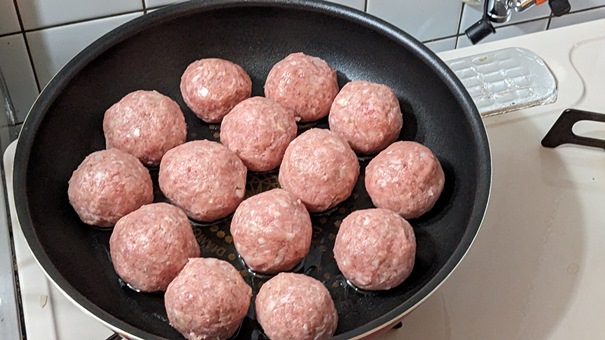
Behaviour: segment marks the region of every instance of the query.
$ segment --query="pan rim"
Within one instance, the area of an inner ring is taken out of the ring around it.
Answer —
[[[297,0],[272,1],[268,0],[239,1],[234,0],[202,0],[182,3],[162,8],[151,13],[139,17],[111,31],[95,41],[73,58],[51,81],[43,90],[32,107],[24,123],[18,140],[14,166],[15,171],[13,180],[14,188],[20,189],[14,191],[17,214],[29,247],[46,275],[60,291],[79,307],[111,327],[139,338],[158,339],[162,338],[135,327],[113,316],[93,303],[71,285],[68,281],[57,269],[46,253],[34,230],[29,210],[27,194],[27,181],[26,177],[31,149],[35,142],[36,134],[51,105],[70,82],[87,64],[113,46],[131,37],[141,30],[181,16],[197,12],[204,12],[240,6],[282,8],[319,12],[327,17],[338,17],[363,26],[387,37],[395,43],[406,46],[423,62],[432,68],[453,94],[460,99],[460,105],[466,111],[469,124],[476,141],[479,168],[473,208],[468,220],[469,227],[465,230],[460,242],[450,257],[434,276],[406,302],[366,324],[347,332],[336,335],[335,339],[344,339],[368,335],[389,325],[395,320],[404,316],[430,296],[451,274],[468,251],[478,232],[486,211],[491,187],[491,159],[485,127],[477,109],[470,96],[460,81],[449,68],[426,47],[405,32],[382,20],[351,8],[328,2]],[[31,115],[36,112],[42,113],[37,115]]]

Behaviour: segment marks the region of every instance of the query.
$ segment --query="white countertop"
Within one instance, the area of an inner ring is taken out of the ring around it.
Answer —
[[[468,254],[446,282],[430,297],[406,318],[401,329],[392,331],[383,339],[465,339],[507,339],[592,339],[605,338],[605,291],[602,287],[605,280],[605,152],[601,149],[564,145],[553,149],[543,148],[539,143],[564,109],[574,108],[605,113],[605,19],[597,21],[443,53],[441,57],[446,60],[507,47],[522,47],[532,50],[542,57],[557,78],[559,95],[556,103],[531,108],[484,119],[492,151],[493,185],[487,214],[481,229]],[[595,137],[605,138],[605,127],[600,123],[577,124],[573,131]]]
[[[573,108],[605,112],[605,19],[592,22],[442,53],[441,57],[447,60],[507,47],[523,47],[534,51],[544,59],[557,78],[559,95],[556,103],[484,118],[492,150],[493,184],[489,207],[482,227],[473,245],[459,266],[441,287],[405,319],[402,329],[390,331],[380,338],[389,340],[404,339],[465,339],[586,339],[605,338],[605,322],[600,321],[605,312],[605,290],[601,288],[605,279],[605,155],[604,150],[577,146],[563,146],[553,149],[542,148],[540,141],[564,109]],[[28,339],[104,339],[113,333],[77,309],[50,284],[38,284],[46,280],[29,253],[17,226],[15,231]],[[578,131],[605,138],[605,129],[594,124],[578,125]],[[12,165],[11,146],[4,157],[7,168]],[[12,171],[7,171],[7,179],[11,188]],[[11,215],[15,224],[14,206]]]

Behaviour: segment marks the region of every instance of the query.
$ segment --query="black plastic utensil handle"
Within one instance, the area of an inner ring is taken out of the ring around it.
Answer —
[[[605,149],[605,140],[594,138],[579,136],[573,133],[573,125],[579,121],[583,120],[601,122],[605,122],[605,114],[574,109],[566,109],[557,120],[542,140],[541,144],[545,147],[553,148],[563,144],[574,144],[601,148]]]
[[[571,6],[568,0],[549,0],[549,5],[554,16],[561,16],[570,12],[571,8]]]

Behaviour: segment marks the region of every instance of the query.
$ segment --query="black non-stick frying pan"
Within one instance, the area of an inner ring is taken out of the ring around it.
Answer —
[[[111,327],[131,336],[148,339],[157,338],[177,339],[182,337],[168,324],[161,294],[136,293],[120,282],[113,269],[108,250],[109,231],[92,228],[82,223],[68,202],[67,183],[72,172],[88,153],[104,148],[102,121],[105,110],[129,92],[140,89],[157,90],[177,101],[185,113],[188,126],[188,139],[217,139],[219,127],[202,123],[188,110],[179,92],[180,76],[188,64],[197,59],[208,57],[224,58],[241,65],[253,79],[253,95],[263,95],[264,80],[272,65],[290,53],[299,51],[323,58],[337,71],[340,86],[351,80],[366,80],[386,84],[394,90],[402,106],[404,126],[400,139],[417,141],[431,148],[440,160],[446,175],[445,191],[431,212],[411,222],[416,232],[418,245],[416,265],[410,277],[400,286],[389,291],[374,293],[357,291],[346,283],[333,261],[332,247],[339,223],[351,210],[372,207],[363,185],[363,170],[370,158],[361,158],[362,174],[352,197],[326,214],[313,215],[313,249],[297,269],[324,282],[335,301],[340,318],[336,336],[341,339],[367,335],[399,320],[421,302],[447,278],[469,248],[479,228],[487,205],[491,174],[489,149],[483,124],[473,103],[460,82],[436,56],[410,36],[386,23],[363,13],[330,3],[297,1],[225,1],[188,2],[162,9],[129,22],[99,39],[76,57],[55,77],[38,98],[23,126],[17,148],[14,183],[18,217],[29,246],[49,278],[77,304]],[[226,259],[235,265],[255,291],[267,278],[247,273],[230,240],[228,219],[209,225],[192,224],[204,255]],[[275,173],[249,174],[248,195],[275,186]],[[264,338],[251,309],[236,338]],[[328,128],[325,120],[300,126],[299,131],[315,126]],[[156,202],[165,199],[156,188]],[[157,177],[157,169],[151,169],[152,176]]]

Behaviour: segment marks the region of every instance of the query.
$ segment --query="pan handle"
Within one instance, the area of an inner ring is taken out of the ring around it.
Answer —
[[[121,340],[123,339],[118,333],[114,333],[105,340]]]
[[[574,109],[566,109],[557,120],[542,140],[541,143],[544,147],[553,148],[566,143],[602,148],[605,149],[605,140],[594,138],[579,136],[573,133],[573,125],[579,121],[583,120],[601,122],[605,122],[605,114]]]

